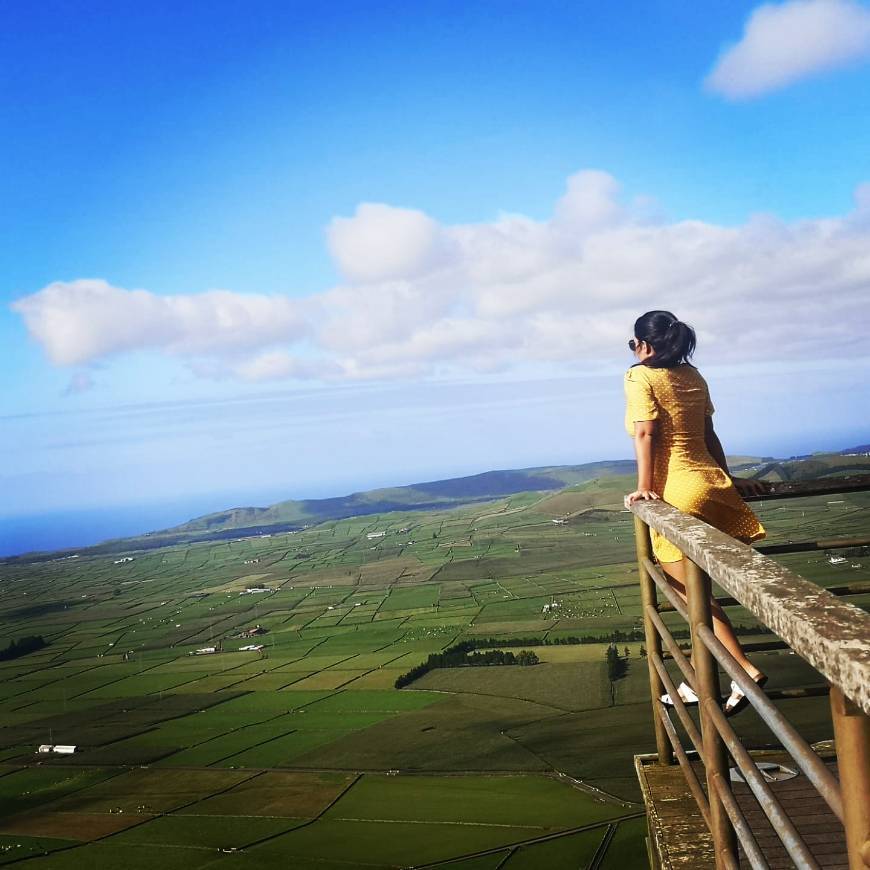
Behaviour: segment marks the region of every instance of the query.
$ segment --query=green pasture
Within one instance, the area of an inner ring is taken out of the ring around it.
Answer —
[[[4,834],[0,833],[0,865],[21,861],[45,855],[55,851],[70,848],[78,845],[78,841],[52,837],[34,837]]]
[[[205,798],[182,809],[180,813],[185,816],[204,817],[282,817],[304,819],[317,817],[355,781],[357,775],[346,773],[313,773],[270,771],[251,775],[234,787]]]
[[[454,776],[450,777],[366,775],[334,806],[323,816],[327,819],[409,821],[437,823],[473,823],[538,828],[543,831],[568,828],[611,819],[623,815],[620,807],[598,803],[584,793],[559,780],[537,776]]]
[[[555,643],[631,632],[642,624],[630,516],[620,512],[622,478],[600,478],[557,493],[529,493],[449,511],[385,514],[334,521],[289,534],[132,551],[133,563],[84,551],[78,560],[0,563],[0,640],[42,634],[46,648],[0,665],[0,864],[25,858],[37,868],[153,868],[402,867],[425,862],[470,870],[586,866],[614,825],[601,868],[645,867],[644,829],[631,757],[654,748],[646,666],[637,641],[617,644],[628,655],[626,673],[611,683],[604,660],[607,643]],[[870,496],[866,494],[757,505],[771,541],[866,533]],[[462,639],[525,639],[541,661],[536,666],[467,667],[432,671],[399,692],[395,678]],[[870,558],[857,556],[832,566],[824,552],[779,557],[782,563],[824,586],[867,581]],[[774,650],[749,653],[770,676],[770,690],[818,684],[821,679],[798,657]],[[781,710],[810,740],[831,737],[826,698],[778,701]],[[734,722],[750,746],[769,746],[769,733],[749,711]],[[770,637],[750,633],[755,621],[739,607],[730,612],[749,646]],[[74,743],[73,756],[36,755],[40,743]],[[266,631],[248,639],[236,636],[257,625]],[[247,643],[263,644],[263,651],[240,652]],[[269,592],[239,594],[261,583]],[[213,654],[190,654],[213,645]]]
[[[585,867],[589,865],[605,835],[607,826],[600,826],[593,829],[537,843],[521,845],[509,853],[504,863],[499,866],[513,870],[537,870],[542,867]],[[635,864],[628,863],[627,867],[643,867],[642,863],[635,857]]]

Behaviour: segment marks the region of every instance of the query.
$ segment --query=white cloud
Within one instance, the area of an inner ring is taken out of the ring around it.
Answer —
[[[854,198],[856,206],[856,211],[861,215],[865,216],[870,215],[870,183],[863,183],[857,187]]]
[[[742,225],[725,227],[700,221],[650,221],[646,204],[638,212],[622,203],[615,179],[603,172],[582,172],[568,180],[566,195],[555,204],[552,219],[540,221],[514,213],[483,224],[441,225],[422,213],[396,210],[427,231],[408,236],[420,242],[402,264],[390,246],[372,243],[367,263],[344,269],[357,278],[304,299],[237,294],[226,291],[168,296],[116,288],[103,281],[86,280],[54,284],[13,304],[51,360],[59,365],[81,365],[127,351],[149,349],[179,357],[198,375],[255,381],[289,379],[324,380],[386,379],[523,367],[587,368],[630,359],[624,345],[636,316],[650,308],[670,308],[699,330],[699,360],[727,363],[845,358],[863,349],[865,313],[870,305],[870,186],[856,189],[856,210],[840,217],[786,223],[769,214],[754,217]],[[341,257],[363,249],[354,232],[372,240],[395,215],[385,221],[347,219]]]
[[[618,203],[619,186],[615,178],[608,173],[598,170],[585,170],[575,174],[568,179],[566,192],[558,202],[555,209],[554,222],[573,235],[582,235],[616,223],[625,216],[624,210]]]
[[[52,362],[59,365],[73,365],[131,350],[154,348],[181,355],[204,355],[248,350],[301,337],[306,328],[299,302],[286,297],[235,293],[218,289],[199,294],[162,296],[143,290],[130,290],[114,287],[101,279],[80,279],[70,282],[55,282],[36,293],[14,302],[11,307],[22,316],[32,336],[41,343]]]
[[[854,0],[791,0],[780,4],[765,4],[756,8],[749,17],[741,40],[723,52],[705,81],[708,88],[731,99],[752,98],[781,88],[814,74],[839,67],[870,56],[870,9]]]
[[[353,281],[368,282],[412,278],[432,264],[437,254],[439,230],[437,223],[421,211],[398,208],[381,203],[361,203],[352,218],[336,217],[327,229],[329,248],[344,274]]]

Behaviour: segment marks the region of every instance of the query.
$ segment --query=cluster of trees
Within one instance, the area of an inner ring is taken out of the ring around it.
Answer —
[[[529,650],[522,650],[516,655],[510,651],[496,650],[492,650],[482,653],[472,653],[467,656],[465,664],[473,666],[504,665],[520,665],[524,666],[536,664],[540,661],[535,653]]]
[[[502,639],[496,638],[489,638],[474,640],[475,648],[494,647],[539,646],[556,645],[569,645],[599,643],[613,643],[636,642],[644,639],[644,633],[641,628],[625,631],[616,628],[611,634],[579,637],[575,636],[565,636],[553,638],[545,637],[533,637]],[[688,636],[688,629],[683,632],[679,629],[672,633],[677,637]]]
[[[0,650],[0,661],[4,661],[14,659],[25,655],[40,649],[46,646],[46,642],[42,636],[26,636],[17,641],[13,639],[4,649]]]
[[[628,665],[629,651],[627,647],[624,652],[624,656],[620,656],[618,649],[615,643],[611,643],[606,649],[605,656],[608,672],[608,679],[612,683],[625,676],[628,670]]]
[[[758,635],[769,634],[770,630],[765,626],[760,624],[754,625],[736,625],[735,628],[739,634]],[[690,630],[686,628],[671,629],[672,636],[677,639],[684,639],[690,637]],[[683,650],[691,650],[691,642],[688,640],[684,640],[677,645]],[[642,658],[647,657],[647,651],[644,645],[640,645],[639,654]]]
[[[605,658],[610,688],[610,698],[611,706],[616,703],[615,683],[626,675],[629,667],[628,663],[630,652],[627,646],[624,650],[624,655],[620,656],[616,643],[610,643],[605,652]]]
[[[434,669],[479,666],[520,665],[525,666],[537,664],[540,660],[534,652],[522,649],[518,654],[500,649],[492,649],[482,653],[474,652],[475,648],[480,645],[480,641],[464,641],[446,649],[441,653],[429,654],[427,661],[416,666],[398,677],[394,684],[397,689],[403,688]]]
[[[489,637],[491,638],[474,639],[473,644],[473,648],[504,647],[533,646],[545,645],[549,642],[542,638],[531,637],[502,639]]]

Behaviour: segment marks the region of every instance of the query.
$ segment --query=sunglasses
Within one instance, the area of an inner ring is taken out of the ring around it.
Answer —
[[[628,346],[631,351],[635,352],[640,342],[639,342],[634,339],[628,340]]]

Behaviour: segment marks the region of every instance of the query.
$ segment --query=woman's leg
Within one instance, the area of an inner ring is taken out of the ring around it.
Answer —
[[[711,612],[713,619],[714,634],[749,675],[756,682],[762,673],[746,656],[739,641],[734,632],[733,627],[727,615],[715,599],[711,599]],[[672,587],[684,602],[686,601],[685,578],[685,565],[683,561],[660,563],[666,578]]]

